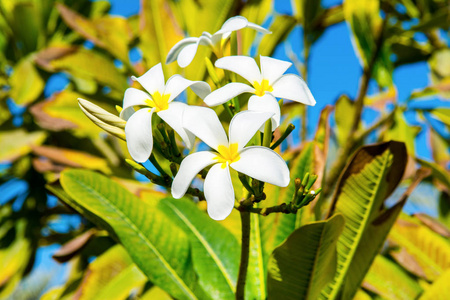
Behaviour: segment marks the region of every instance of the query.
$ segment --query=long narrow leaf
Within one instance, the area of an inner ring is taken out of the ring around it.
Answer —
[[[116,183],[103,176],[93,172],[81,170],[65,170],[61,176],[61,184],[69,196],[80,206],[88,210],[109,225],[108,231],[112,229],[134,261],[150,280],[168,292],[177,299],[195,299],[195,277],[189,265],[190,253],[187,236],[168,219],[161,214],[150,205],[142,201]]]
[[[275,249],[270,258],[268,268],[268,293],[269,299],[317,299],[322,289],[333,279],[336,269],[337,263],[336,244],[344,226],[344,218],[340,215],[336,215],[326,221],[320,221],[308,224],[294,231],[284,243]]]

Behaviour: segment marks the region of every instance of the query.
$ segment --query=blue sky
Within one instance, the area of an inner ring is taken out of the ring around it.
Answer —
[[[312,47],[310,54],[308,84],[317,102],[315,107],[309,108],[308,117],[308,128],[310,133],[314,132],[321,109],[328,104],[333,104],[340,95],[346,94],[353,98],[358,91],[359,81],[362,71],[358,59],[355,54],[350,37],[348,25],[343,22],[326,30],[323,35]],[[407,65],[397,68],[394,73],[394,82],[398,90],[399,102],[405,102],[412,91],[426,87],[429,83],[429,68],[426,62]],[[111,14],[129,16],[139,12],[139,0],[126,1],[111,0]],[[429,159],[431,155],[427,142],[426,132],[421,132],[418,136],[416,141],[418,156]],[[295,53],[302,53],[302,40],[296,37],[301,35],[301,28],[296,28],[289,37],[289,41]],[[276,0],[274,9],[279,13],[291,14],[290,0]],[[288,59],[285,52],[285,45],[280,45],[276,51],[274,57],[282,59]],[[328,7],[342,3],[342,0],[322,0],[322,6]],[[374,114],[369,111],[364,115],[366,123],[372,122]],[[408,121],[413,124],[417,124],[414,114],[408,114]],[[296,72],[293,67],[288,71]]]

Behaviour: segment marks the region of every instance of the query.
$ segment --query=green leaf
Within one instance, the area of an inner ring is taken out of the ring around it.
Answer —
[[[0,299],[9,299],[9,295],[14,291],[24,275],[26,269],[32,254],[32,247],[31,242],[25,235],[27,228],[27,221],[23,218],[13,221],[16,223],[10,227],[14,227],[9,229],[9,225],[2,217],[1,219],[2,227],[0,227],[0,231],[11,233],[6,235],[7,236],[0,235],[2,247],[0,250],[0,265],[2,270],[0,273]]]
[[[69,73],[74,76],[87,80],[93,80],[101,84],[109,87],[113,90],[123,92],[128,86],[126,78],[115,66],[112,59],[95,51],[83,49],[82,47],[70,46],[56,46],[44,49],[38,53],[35,59],[37,64],[48,71],[55,72],[63,71]]]
[[[449,72],[450,66],[449,60],[450,58],[450,49],[446,48],[443,48],[438,50],[433,53],[433,55],[429,61],[429,64],[435,76],[441,79],[450,77],[450,70]]]
[[[117,58],[126,64],[129,60],[128,55],[128,45],[133,38],[132,31],[128,23],[127,19],[121,17],[109,16],[104,16],[93,19],[86,19],[81,15],[62,4],[57,4],[57,8],[67,25],[84,37],[94,43],[98,46],[107,50]]]
[[[434,29],[441,28],[445,30],[448,26],[449,12],[448,8],[444,3],[444,7],[443,7],[432,14],[430,14],[423,20],[418,24],[412,27],[411,26],[411,30],[418,31],[428,32]],[[432,3],[435,1],[431,2]]]
[[[132,262],[130,257],[121,245],[116,245],[105,252],[89,264],[81,283],[76,293],[80,295],[79,300],[100,299],[125,299],[130,293],[132,289],[143,285],[148,280],[145,276]]]
[[[340,215],[336,215],[326,221],[319,221],[305,225],[295,230],[282,245],[276,248],[269,259],[267,285],[268,283],[268,299],[317,299],[321,291],[333,278],[336,271],[337,261],[336,244],[341,233],[344,227],[344,218]]]
[[[39,145],[44,142],[46,136],[45,132],[41,131],[31,132],[29,133],[22,129],[15,129],[8,131],[0,131],[0,143],[3,147],[0,147],[0,162],[10,161],[14,161],[20,157],[28,154],[31,150],[31,146],[35,145]]]
[[[33,1],[12,1],[12,10],[8,12],[9,23],[13,31],[15,40],[22,45],[22,49],[20,51],[24,54],[30,53],[38,49],[39,44],[39,40],[43,38],[39,12],[38,9],[39,6],[37,2]]]
[[[402,110],[398,109],[395,112],[393,121],[391,125],[388,130],[384,132],[382,136],[382,140],[387,141],[391,140],[400,141],[405,143],[408,155],[413,156],[415,155],[415,138],[421,129],[419,126],[412,126],[406,122],[404,115]]]
[[[190,251],[187,236],[172,223],[170,219],[161,214],[154,206],[142,201],[116,183],[103,176],[90,171],[76,170],[66,170],[61,175],[61,183],[65,191],[77,204],[96,216],[94,220],[101,219],[100,226],[108,224],[105,229],[116,235],[134,261],[153,283],[159,286],[176,298],[183,299],[196,299],[195,283],[195,276],[190,265]]]
[[[422,300],[435,300],[437,299],[441,300],[449,299],[450,297],[450,289],[448,288],[448,284],[450,281],[450,268],[449,268],[427,289],[426,289],[424,293],[419,299]]]
[[[250,250],[249,261],[246,285],[246,298],[267,299],[266,290],[267,290],[266,281],[268,254],[264,250],[261,222],[263,217],[257,214],[250,214],[250,229]]]
[[[432,176],[446,186],[447,189],[450,189],[450,175],[448,171],[443,167],[434,162],[432,162],[420,159],[421,158],[416,158],[416,161],[425,167],[430,168],[432,172]]]
[[[294,17],[286,15],[276,15],[274,20],[269,29],[273,34],[265,34],[258,48],[258,54],[265,56],[270,56],[274,53],[276,46],[286,39],[288,35],[294,28],[296,24],[296,20]]]
[[[315,142],[311,142],[306,144],[305,145],[300,154],[294,159],[290,168],[290,172],[291,184],[285,189],[281,189],[277,187],[266,187],[265,190],[267,194],[267,200],[264,201],[265,206],[277,205],[283,203],[288,203],[291,201],[295,191],[294,181],[296,177],[302,179],[307,172],[314,173],[315,146]],[[296,228],[300,227],[302,220],[302,212],[309,207],[304,207],[297,212],[297,214],[271,214],[261,219],[261,223],[262,235],[266,252],[271,253],[273,248],[281,244]],[[274,193],[270,194],[271,189]]]
[[[241,11],[240,15],[246,17],[249,21],[259,25],[263,24],[269,16],[270,13],[273,12],[274,4],[273,0],[262,0],[260,1],[248,1]],[[241,30],[239,34],[241,37],[243,54],[248,54],[251,47],[255,40],[258,34],[255,30]]]
[[[383,298],[397,300],[416,299],[423,291],[420,285],[404,271],[401,267],[385,257],[381,255],[377,255],[365,278],[364,277],[363,287],[368,290],[379,295]]]
[[[315,19],[317,18],[323,9],[321,6],[321,1],[309,0],[298,0],[293,2],[295,10],[294,16],[299,20],[305,30],[309,33],[312,31]]]
[[[43,79],[40,76],[30,59],[23,59],[14,67],[13,72],[9,80],[9,83],[11,87],[10,96],[14,101],[18,105],[25,105],[29,104],[37,99],[42,93],[44,89],[45,83]]]
[[[450,127],[450,108],[435,108],[437,109],[428,110],[429,113],[434,117],[445,124],[446,126]]]
[[[390,47],[392,51],[396,56],[395,65],[396,66],[413,63],[426,60],[430,57],[434,48],[428,43],[420,43],[414,40],[414,33],[409,31],[405,32],[405,33],[392,36],[389,41],[391,43]]]
[[[347,95],[343,95],[336,101],[335,108],[336,134],[338,143],[341,147],[347,144],[348,142],[349,135],[351,131],[353,120],[348,116],[353,116],[355,108],[353,103]]]
[[[344,230],[337,244],[338,254],[338,267],[334,281],[322,291],[321,299],[336,299],[341,289],[343,299],[351,299],[355,294],[372,262],[382,245],[406,198],[390,209],[383,209],[384,201],[392,192],[401,180],[406,164],[406,149],[403,143],[392,141],[390,142],[363,147],[358,150],[344,171],[337,185],[337,189],[330,210],[332,214],[342,214],[346,221]]]
[[[420,223],[417,219],[404,215],[396,222],[389,235],[389,240],[398,246],[389,253],[397,260],[397,262],[415,275],[430,281],[437,279],[447,268],[450,268],[450,245],[447,240],[424,225]]]
[[[382,28],[382,19],[380,15],[379,0],[345,0],[343,4],[345,18],[352,30],[355,50],[363,67],[367,67],[371,61],[373,56],[377,54],[377,47],[382,47],[375,62],[373,73],[378,83],[384,87],[392,85],[392,65],[390,58],[389,48],[385,45],[377,45],[377,39],[381,33],[379,28]]]
[[[148,68],[166,60],[166,57],[171,47],[173,46],[183,38],[182,30],[172,16],[173,12],[172,11],[165,1],[155,0],[157,1],[146,1],[142,2],[142,6],[139,14],[139,18],[141,25],[139,30],[140,34],[140,49],[142,49],[144,59]],[[179,71],[178,64],[165,65],[163,62],[163,69],[167,71],[168,67],[174,75],[176,71]],[[165,71],[167,79],[169,75]]]
[[[98,170],[108,175],[112,173],[111,169],[110,169],[106,160],[102,158],[86,153],[86,152],[62,148],[47,146],[33,146],[33,154],[44,157],[59,164],[68,166],[76,168],[84,168],[94,170]]]
[[[151,288],[139,297],[139,299],[144,300],[156,300],[154,299],[161,300],[172,300],[172,297],[169,295],[163,290],[156,286],[154,286]]]
[[[188,236],[192,247],[192,259],[194,264],[194,268],[199,278],[199,282],[203,289],[214,299],[234,299],[238,270],[238,265],[240,254],[240,247],[238,242],[234,236],[225,228],[219,223],[214,221],[189,200],[183,199],[178,200],[167,198],[158,203],[158,208],[166,214],[168,219],[169,218],[184,230]]]
[[[446,164],[450,162],[450,140],[446,139],[442,136],[432,127],[430,127],[430,135],[429,139],[431,147],[432,155],[437,164],[438,164],[442,166],[448,165]]]
[[[54,95],[47,101],[41,102],[35,105],[31,108],[31,112],[35,118],[36,122],[43,128],[48,129],[53,131],[70,130],[78,137],[86,137],[97,138],[102,130],[87,118],[79,106],[77,100],[77,99],[83,95],[67,90],[63,90],[63,91]]]

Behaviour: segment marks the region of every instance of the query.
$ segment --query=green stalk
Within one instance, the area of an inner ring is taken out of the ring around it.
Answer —
[[[295,128],[296,127],[292,124],[289,124],[287,128],[283,134],[270,148],[273,150],[280,145]]]
[[[263,146],[268,147],[270,147],[270,145],[272,138],[272,124],[271,119],[270,119],[266,121],[264,129]]]
[[[241,256],[240,261],[238,277],[236,291],[236,300],[244,300],[246,279],[247,275],[248,266],[249,260],[250,238],[250,213],[247,211],[240,211],[242,230]]]
[[[167,178],[165,177],[170,177],[159,164],[156,159],[154,155],[152,153],[149,159],[150,161],[155,167],[161,175],[162,177]]]

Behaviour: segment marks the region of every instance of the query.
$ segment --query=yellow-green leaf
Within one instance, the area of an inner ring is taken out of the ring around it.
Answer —
[[[68,201],[69,206],[75,203],[74,207],[79,211],[86,212],[85,216],[117,237],[135,263],[153,283],[159,286],[176,298],[181,299],[195,299],[204,292],[197,288],[198,284],[192,265],[187,235],[157,209],[158,200],[152,204],[142,201],[119,185],[106,177],[90,171],[72,169],[64,171],[61,175],[61,182],[64,190],[72,199]]]
[[[389,235],[389,240],[399,247],[391,251],[391,255],[402,265],[411,272],[430,281],[437,279],[447,268],[450,268],[450,245],[447,240],[424,225],[414,218],[404,215],[396,222]]]
[[[288,237],[286,241],[274,250],[269,260],[268,267],[268,277],[267,281],[268,289],[268,299],[317,299],[321,291],[334,277],[336,271],[337,263],[336,243],[344,227],[344,218],[340,215],[336,215],[326,221],[319,221],[305,225],[297,229]]]
[[[0,131],[0,145],[2,145],[0,148],[0,162],[13,161],[20,157],[25,155],[31,152],[31,146],[35,145],[39,145],[46,139],[46,134],[42,131],[31,132],[29,133],[22,129],[15,129],[8,131]]]
[[[416,299],[422,293],[422,289],[420,285],[404,271],[401,267],[385,257],[380,255],[377,255],[365,278],[362,286],[366,289],[386,299],[399,300]]]
[[[62,91],[62,92],[55,94],[47,101],[39,103],[31,108],[31,112],[40,126],[47,129],[55,131],[68,130],[72,130],[74,134],[81,137],[85,137],[87,136],[96,138],[102,130],[88,119],[80,108],[77,99],[82,96],[77,93],[67,90]]]
[[[13,99],[16,104],[21,105],[25,105],[29,104],[38,98],[42,94],[45,84],[44,80],[40,76],[32,62],[29,58],[25,58],[18,63],[13,69],[13,72],[9,80],[9,83],[11,87],[10,94],[9,96]]]
[[[351,299],[355,294],[372,262],[382,245],[406,198],[390,209],[383,209],[384,201],[392,192],[401,180],[406,164],[406,149],[403,143],[391,141],[391,142],[362,147],[356,153],[344,171],[339,180],[330,210],[331,214],[341,213],[346,221],[344,230],[337,243],[338,255],[338,266],[335,278],[322,292],[321,299],[336,299],[341,290],[345,299]]]
[[[59,164],[66,165],[70,167],[83,168],[95,170],[98,170],[106,174],[111,174],[111,171],[106,160],[102,158],[86,153],[86,152],[62,148],[53,147],[49,146],[33,146],[33,152],[37,155],[45,157]]]

